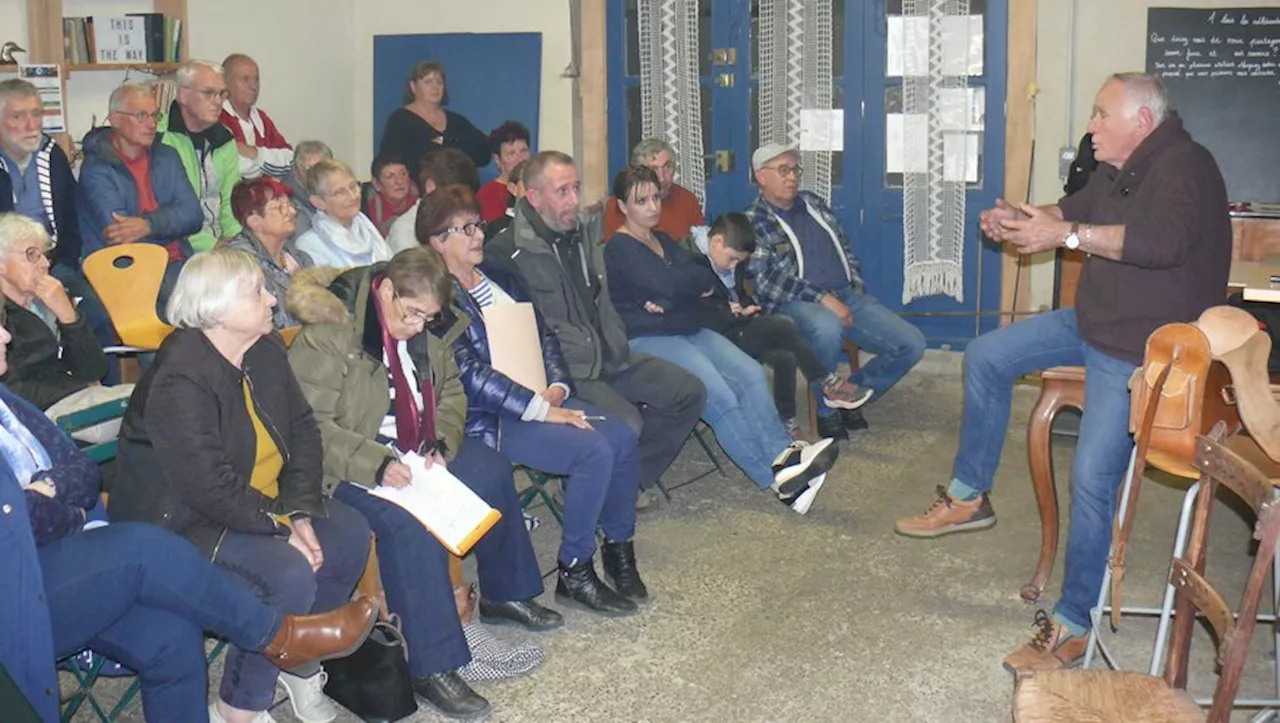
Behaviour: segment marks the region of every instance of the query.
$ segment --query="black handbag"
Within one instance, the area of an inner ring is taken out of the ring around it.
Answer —
[[[327,661],[323,664],[328,677],[324,690],[326,695],[368,723],[389,723],[409,716],[417,712],[417,704],[411,684],[407,661],[407,649],[396,619],[394,615],[390,622],[377,621],[366,641],[349,656]]]

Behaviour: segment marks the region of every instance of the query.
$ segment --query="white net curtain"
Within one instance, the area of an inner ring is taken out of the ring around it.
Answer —
[[[701,119],[701,89],[699,78],[698,0],[639,0],[638,6],[642,120],[643,138],[657,137],[666,140],[675,150],[678,182],[694,193],[705,208],[705,183]]]
[[[968,62],[953,62],[943,48],[970,48],[969,0],[903,0],[903,22],[899,27],[905,37],[897,39],[897,46],[904,49],[903,81],[903,212],[904,280],[902,298],[904,304],[923,297],[945,295],[964,302],[963,265],[967,180],[977,155],[970,132],[973,114],[968,107],[972,97],[968,88]],[[958,97],[962,110],[956,113],[951,100]],[[920,53],[920,43],[927,42],[927,53]]]

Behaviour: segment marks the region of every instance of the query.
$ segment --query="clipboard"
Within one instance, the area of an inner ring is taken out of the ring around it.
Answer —
[[[369,494],[379,497],[399,506],[414,515],[433,536],[455,556],[462,557],[502,518],[501,513],[489,505],[442,465],[434,464],[427,468],[423,457],[413,452],[404,455],[401,460],[411,469],[413,480],[409,486],[401,488],[380,485],[369,490]]]
[[[482,310],[490,351],[492,367],[537,394],[548,388],[539,332],[533,305],[526,302],[492,304]]]

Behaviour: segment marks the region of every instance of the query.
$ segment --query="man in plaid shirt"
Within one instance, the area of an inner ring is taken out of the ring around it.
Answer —
[[[749,261],[756,297],[767,311],[793,318],[827,369],[835,372],[845,338],[876,355],[874,359],[849,378],[854,384],[874,390],[873,400],[880,397],[919,361],[927,344],[921,331],[866,293],[858,261],[831,208],[814,193],[798,190],[802,170],[796,147],[772,142],[754,151],[751,164],[761,195],[745,210],[755,229],[757,248]],[[819,435],[847,439],[847,430],[863,430],[868,427],[859,410],[832,410],[819,400]]]

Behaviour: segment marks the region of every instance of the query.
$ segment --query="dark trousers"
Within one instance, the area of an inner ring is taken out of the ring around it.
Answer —
[[[60,658],[88,646],[138,672],[147,721],[185,722],[207,720],[207,674],[202,630],[210,630],[246,650],[261,650],[273,639],[281,624],[280,612],[262,602],[230,575],[205,560],[188,541],[150,524],[120,523],[63,538],[38,549],[54,637],[55,654]]]
[[[400,617],[409,655],[409,672],[415,679],[462,667],[472,659],[458,617],[449,571],[449,553],[417,519],[399,506],[372,495],[359,485],[344,481],[334,492],[334,496],[363,515],[376,535],[378,562],[389,609]],[[484,596],[500,601],[529,599],[542,593],[542,582],[516,498],[510,463],[506,458],[474,440],[466,440],[448,469],[502,514],[502,518],[476,546]],[[481,547],[490,538],[501,541],[496,545]]]
[[[646,489],[653,486],[678,453],[703,412],[707,397],[705,388],[699,379],[678,366],[661,359],[642,354],[631,354],[631,365],[623,372],[596,380],[574,381],[578,398],[603,408],[607,416],[623,421],[638,435],[640,479],[641,488]]]
[[[593,431],[565,425],[523,421],[509,417],[502,419],[501,451],[513,462],[552,474],[566,475],[563,530],[558,559],[571,566],[593,557],[596,549],[596,529],[601,528],[607,540],[621,542],[630,540],[635,534],[636,501],[640,474],[636,434],[624,421],[607,417],[603,408],[570,398],[563,406],[584,411],[591,416],[606,416],[603,420],[592,420]]]
[[[510,461],[500,453],[477,440],[464,439],[457,455],[448,463],[448,469],[502,516],[501,520],[474,545],[473,550],[476,556],[481,597],[496,602],[527,600],[543,593],[541,575],[520,508]],[[451,596],[449,604],[451,610],[457,610]]]
[[[369,525],[359,513],[339,502],[326,501],[328,518],[313,518],[312,524],[323,553],[323,564],[314,572],[303,555],[282,537],[227,531],[218,547],[214,562],[256,593],[260,599],[286,613],[299,614],[332,610],[348,602],[367,561],[371,534]],[[227,705],[244,710],[267,710],[273,699],[278,668],[265,658],[236,646],[227,656],[219,696]],[[313,665],[305,671],[295,671],[304,676],[316,669]]]
[[[766,363],[773,369],[773,394],[779,415],[784,421],[796,418],[796,376],[797,368],[803,374],[818,399],[822,398],[822,382],[829,373],[794,322],[786,316],[769,315],[754,317],[725,335],[751,357]]]

